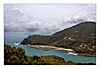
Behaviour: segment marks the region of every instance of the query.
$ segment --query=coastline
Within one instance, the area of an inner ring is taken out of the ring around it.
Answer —
[[[35,48],[40,49],[36,47],[41,46],[43,49],[46,48],[50,49],[61,50],[65,51],[76,54],[76,55],[83,56],[95,57],[97,56],[93,54],[83,53],[85,54],[81,53],[78,53],[71,49],[58,47],[53,46],[41,45],[33,45],[27,44],[26,46],[31,48]]]
[[[45,47],[51,49],[52,48],[56,50],[62,50],[70,52],[73,52],[73,50],[71,49],[64,48],[52,46],[43,45],[40,47]],[[25,46],[32,48],[35,48],[40,45],[31,45],[29,44]]]
[[[92,57],[96,57],[96,54],[92,54],[84,53],[78,53],[74,51],[72,53],[78,54],[79,56],[83,56]]]

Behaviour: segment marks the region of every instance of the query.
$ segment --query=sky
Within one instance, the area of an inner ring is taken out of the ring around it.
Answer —
[[[4,4],[4,32],[8,34],[29,34],[27,35],[33,34],[50,35],[54,34],[56,32],[64,29],[73,26],[82,22],[88,21],[92,21],[96,22],[96,4]]]

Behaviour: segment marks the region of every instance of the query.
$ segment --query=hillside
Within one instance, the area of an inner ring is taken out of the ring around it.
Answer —
[[[55,33],[51,36],[36,35],[33,35],[29,36],[22,41],[21,44],[25,44],[40,45],[51,45],[59,47],[68,48],[73,49],[75,53],[80,53],[84,55],[84,54],[87,55],[85,54],[89,55],[93,55],[92,56],[96,55],[96,23],[94,22],[83,22],[81,23],[80,23],[76,25],[69,28],[67,28],[61,31]]]
[[[30,35],[22,41],[21,44],[26,44],[39,45],[47,45],[48,41],[50,37],[50,36],[37,35]]]
[[[71,37],[82,36],[89,37],[90,35],[91,34],[96,32],[96,23],[94,22],[84,22],[82,23],[81,23],[77,25],[71,27],[58,32],[54,33],[49,40],[49,44],[50,43],[63,39],[65,37],[69,37],[73,36]]]

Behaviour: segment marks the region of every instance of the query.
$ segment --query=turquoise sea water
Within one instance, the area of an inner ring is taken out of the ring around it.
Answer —
[[[72,54],[71,54],[68,52],[59,50],[51,49],[48,51],[40,50],[32,48],[27,47],[24,45],[17,45],[19,46],[15,45],[15,42],[20,42],[29,35],[5,35],[4,38],[4,43],[14,46],[19,47],[17,46],[24,48],[26,52],[26,54],[30,56],[35,55],[43,56],[48,55],[56,55],[65,59],[65,61],[69,61],[70,60],[74,62],[85,63],[91,62],[96,63],[96,57],[84,56],[80,56]]]

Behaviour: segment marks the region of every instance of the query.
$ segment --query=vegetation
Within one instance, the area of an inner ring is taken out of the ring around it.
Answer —
[[[52,35],[49,41],[49,43],[52,43],[65,38],[66,37],[77,37],[82,36],[89,37],[91,33],[95,33],[96,31],[96,23],[94,22],[84,22],[79,24],[78,24],[74,26],[63,30],[55,33]]]
[[[43,61],[45,60],[43,60],[38,56],[37,55],[31,56],[27,56],[24,49],[19,47],[18,48],[14,47],[12,47],[9,45],[5,44],[4,47],[4,64],[7,65],[25,65],[30,64],[28,65],[35,64],[47,64]]]
[[[27,38],[23,39],[25,40],[20,43],[23,44],[27,44],[38,45],[42,44],[40,45],[46,45],[47,44],[50,37],[50,36],[37,35],[36,34],[34,35],[29,35]]]
[[[13,47],[7,44],[4,44],[4,65],[96,65],[93,63],[75,63],[71,61],[65,62],[63,58],[62,57],[54,56],[56,55],[45,56],[41,56],[35,55],[31,56],[27,56],[24,49],[19,47],[17,48],[13,46]]]
[[[11,45],[4,44],[4,64],[7,65],[65,65],[66,63],[63,58],[53,55],[49,56],[41,56],[35,55],[31,56],[27,56],[24,49],[19,47],[18,48],[14,47],[9,46]]]

